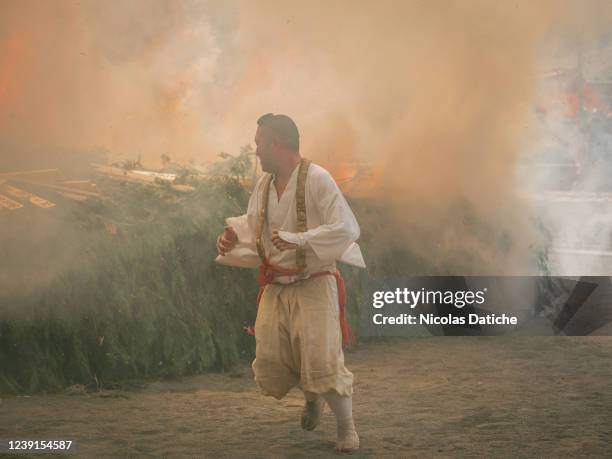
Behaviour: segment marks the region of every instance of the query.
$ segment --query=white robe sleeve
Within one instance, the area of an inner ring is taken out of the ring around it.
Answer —
[[[317,174],[313,180],[315,201],[324,223],[303,233],[289,233],[281,230],[278,235],[286,241],[295,243],[301,246],[307,245],[311,248],[319,259],[332,261],[339,260],[359,237],[360,233],[360,228],[353,213],[333,178],[328,172]]]
[[[218,255],[215,260],[218,263],[223,265],[248,268],[257,268],[261,263],[256,246],[254,232],[254,228],[249,223],[250,217],[257,216],[258,200],[258,196],[260,192],[260,183],[259,181],[250,198],[248,206],[247,213],[238,217],[230,217],[226,219],[226,225],[232,227],[238,236],[238,241],[234,248],[224,256]]]
[[[238,236],[238,241],[234,248],[225,255],[218,255],[214,261],[222,265],[249,268],[257,268],[260,264],[260,260],[257,252],[255,243],[250,233],[247,214],[237,217],[231,217],[226,219],[226,225],[232,227]]]

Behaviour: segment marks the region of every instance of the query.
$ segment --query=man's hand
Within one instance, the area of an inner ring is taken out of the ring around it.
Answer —
[[[290,250],[294,250],[298,248],[298,244],[290,243],[285,241],[278,235],[278,231],[273,231],[271,240],[274,245],[277,249],[281,251]]]
[[[219,255],[224,256],[233,249],[238,241],[238,237],[235,231],[230,226],[226,226],[223,233],[217,238],[217,248]]]

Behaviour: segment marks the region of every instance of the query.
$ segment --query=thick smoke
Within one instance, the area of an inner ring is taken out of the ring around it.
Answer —
[[[0,45],[3,64],[0,68],[0,136],[3,146],[2,156],[18,155],[27,150],[36,159],[43,159],[53,151],[71,150],[76,151],[107,150],[110,154],[135,159],[138,155],[157,163],[162,153],[183,161],[206,151],[205,114],[200,93],[204,87],[213,85],[217,60],[220,52],[208,22],[197,8],[176,2],[131,0],[124,2],[70,2],[58,0],[39,2],[27,1],[3,4]]]
[[[5,3],[0,14],[0,135],[4,165],[25,150],[43,158],[55,151],[107,150],[112,157],[135,158],[141,154],[144,162],[156,166],[162,153],[180,161],[210,159],[221,150],[233,152],[253,139],[255,119],[266,111],[292,115],[302,131],[302,153],[332,168],[346,160],[371,162],[383,169],[375,199],[387,206],[394,243],[428,259],[439,272],[504,274],[534,271],[531,257],[543,239],[533,224],[531,207],[515,196],[515,166],[529,132],[539,61],[553,37],[597,27],[610,17],[604,2],[493,2],[484,0],[419,2],[371,1],[235,1],[231,2],[139,0],[116,2],[50,0],[45,2],[23,1]]]
[[[266,100],[273,110],[300,114],[307,154],[332,163],[352,154],[354,159],[375,162],[383,168],[376,198],[389,209],[378,247],[400,246],[429,261],[433,266],[414,266],[414,272],[424,269],[434,272],[464,274],[503,274],[536,273],[542,268],[542,250],[547,244],[530,203],[518,195],[515,173],[517,161],[536,136],[532,122],[535,94],[539,86],[540,64],[552,44],[573,35],[589,40],[598,36],[611,16],[609,7],[600,2],[469,2],[362,2],[307,3],[285,8],[278,2],[257,2],[240,9],[245,40],[252,49],[248,54],[258,56],[251,73],[258,74],[256,65],[265,64],[265,78],[249,81],[254,96],[235,109],[254,115]],[[368,226],[377,222],[365,220],[361,223]]]

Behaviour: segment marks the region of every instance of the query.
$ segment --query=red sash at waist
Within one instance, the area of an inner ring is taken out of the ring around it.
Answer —
[[[345,281],[338,270],[334,272],[326,271],[317,272],[310,275],[306,280],[326,275],[330,275],[335,277],[337,286],[339,309],[339,319],[342,336],[342,341],[344,346],[348,346],[350,342],[351,331],[348,322],[346,314],[346,301],[347,299]],[[257,297],[257,305],[259,305],[261,299],[266,285],[273,283],[275,275],[295,275],[300,273],[304,269],[296,268],[286,268],[270,264],[266,259],[260,266],[258,281],[260,288]],[[254,330],[253,326],[245,327],[245,331],[254,336]]]

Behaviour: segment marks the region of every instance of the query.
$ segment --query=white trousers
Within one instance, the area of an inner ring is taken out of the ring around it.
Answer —
[[[352,396],[353,374],[344,367],[336,281],[332,275],[325,275],[286,285],[270,284],[266,286],[259,305],[255,327],[256,349],[256,358],[252,364],[256,382],[264,394],[280,399],[292,388],[299,385],[302,390],[318,394],[322,394],[333,391],[342,396]]]

